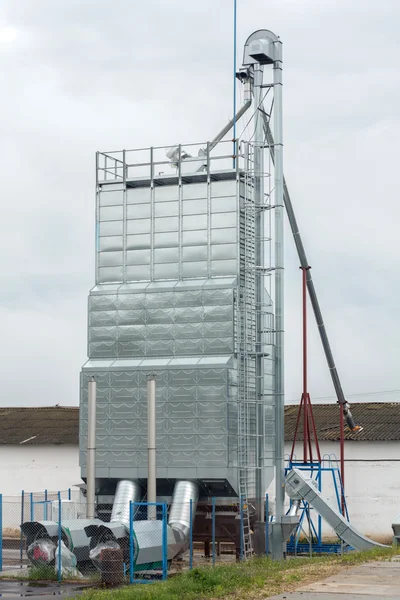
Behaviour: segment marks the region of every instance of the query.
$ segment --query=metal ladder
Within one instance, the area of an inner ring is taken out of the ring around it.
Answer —
[[[248,212],[250,208],[245,201],[244,206],[243,232],[244,236],[242,251],[244,278],[241,282],[241,296],[238,300],[238,314],[237,318],[238,330],[238,345],[237,349],[238,371],[239,380],[238,385],[238,481],[240,505],[240,541],[241,559],[245,560],[253,554],[253,550],[248,501],[248,487],[249,465],[248,444],[249,430],[249,379],[251,366],[249,356],[251,348],[254,301],[252,297],[252,274],[247,271],[246,267],[251,257],[252,245],[248,237]],[[246,177],[243,185],[248,186]]]

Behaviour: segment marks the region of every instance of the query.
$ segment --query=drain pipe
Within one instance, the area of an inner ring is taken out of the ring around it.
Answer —
[[[95,472],[96,450],[96,383],[94,375],[88,383],[88,426],[87,449],[87,519],[94,519],[95,515]]]
[[[148,377],[147,384],[148,406],[148,469],[147,492],[147,502],[155,504],[156,502],[156,376],[153,374]],[[148,520],[156,520],[156,505],[152,506],[148,506]]]

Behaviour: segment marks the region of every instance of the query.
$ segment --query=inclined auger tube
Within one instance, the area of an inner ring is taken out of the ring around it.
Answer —
[[[300,470],[293,468],[288,473],[286,477],[286,493],[292,498],[293,502],[300,502],[301,499],[310,504],[316,511],[332,528],[340,538],[350,546],[360,551],[369,550],[376,547],[387,547],[368,538],[362,534],[336,510],[332,507],[317,488],[315,479],[306,478]]]
[[[347,425],[351,431],[360,431],[362,428],[356,424],[351,414],[349,405],[346,401],[335,363],[319,303],[304,247],[285,178],[283,178],[283,195],[285,207],[298,255],[301,267],[307,269],[306,280],[310,301],[312,306],[321,340],[323,348],[336,394],[338,403],[343,406],[343,414],[346,420]],[[275,147],[274,138],[267,118],[263,110],[262,114],[264,121],[264,130],[267,141],[269,145],[273,163],[275,159]]]

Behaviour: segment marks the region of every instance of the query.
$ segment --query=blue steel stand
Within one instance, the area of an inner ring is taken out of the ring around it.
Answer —
[[[287,551],[294,554],[311,552],[314,553],[340,553],[342,550],[341,542],[329,544],[322,542],[322,519],[320,515],[313,519],[313,509],[307,502],[303,500],[300,507],[301,514],[298,526],[287,545]],[[285,474],[293,468],[309,473],[310,478],[315,479],[319,491],[321,492],[325,473],[331,473],[334,491],[338,509],[341,513],[341,501],[343,488],[341,479],[339,466],[333,466],[331,458],[328,461],[329,466],[323,466],[326,461],[308,463],[293,461],[289,461]],[[311,538],[305,543],[299,542],[302,533]],[[349,520],[348,512],[345,500],[345,517]],[[306,533],[305,527],[307,523],[308,533]]]

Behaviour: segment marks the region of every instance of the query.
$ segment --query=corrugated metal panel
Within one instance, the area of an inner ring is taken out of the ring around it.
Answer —
[[[87,427],[87,378],[93,374],[97,374],[99,406],[98,476],[118,477],[121,469],[130,468],[130,477],[141,476],[147,464],[146,420],[147,416],[146,377],[150,370],[157,375],[157,428],[158,464],[165,477],[175,468],[186,478],[190,470],[214,468],[219,477],[227,478],[237,491],[239,437],[246,435],[248,495],[254,494],[257,440],[255,399],[254,272],[248,273],[254,262],[254,212],[244,213],[244,194],[252,204],[252,185],[242,183],[234,172],[226,172],[226,180],[207,181],[203,173],[197,179],[186,175],[181,187],[166,177],[163,185],[152,187],[143,180],[140,187],[107,191],[104,185],[98,196],[97,284],[89,297],[89,361],[83,368],[81,399],[81,465],[85,468],[85,439]],[[268,444],[266,467],[273,467],[274,412],[265,410],[265,427]],[[268,362],[264,379],[266,410],[271,403],[270,393],[274,384]]]

